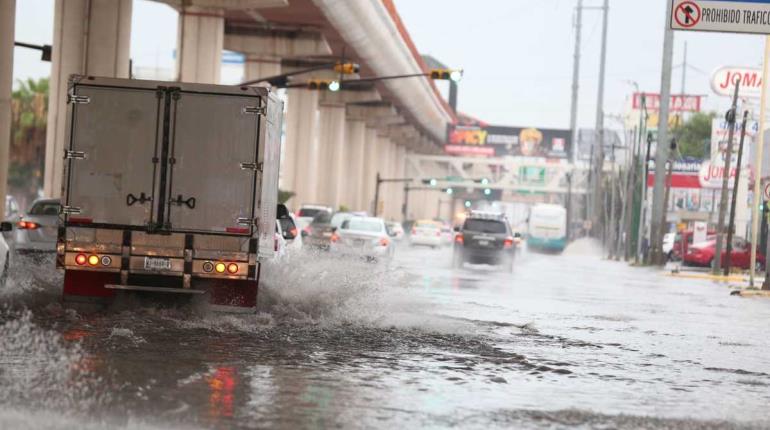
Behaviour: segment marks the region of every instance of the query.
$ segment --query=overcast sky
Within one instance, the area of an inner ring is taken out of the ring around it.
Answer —
[[[488,122],[502,125],[568,128],[569,123],[570,93],[574,39],[573,15],[577,0],[395,0],[399,12],[420,51],[433,56],[449,66],[466,69],[459,91],[459,109]],[[659,92],[662,45],[666,0],[610,0],[605,111],[610,114],[622,114],[633,88],[629,81],[636,81],[644,91]],[[710,110],[724,110],[730,101],[713,94],[710,88],[710,74],[721,65],[760,66],[762,59],[763,38],[757,36],[677,32],[675,39],[675,64],[682,64],[683,43],[688,42],[687,93],[707,95],[705,107]],[[172,67],[176,33],[176,14],[169,6],[146,0],[134,0],[131,55],[137,67]],[[595,122],[601,29],[601,11],[585,10],[584,17],[580,88],[579,125],[591,127]],[[53,0],[17,0],[16,40],[34,43],[52,43]],[[14,78],[47,76],[50,71],[49,63],[39,62],[39,53],[27,49],[15,48]],[[678,92],[681,85],[681,66],[674,69],[674,91]],[[584,0],[586,7],[601,6],[601,0]],[[232,73],[223,73],[233,79]]]

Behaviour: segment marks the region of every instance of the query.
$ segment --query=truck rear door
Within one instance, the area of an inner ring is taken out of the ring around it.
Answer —
[[[154,89],[129,88],[106,86],[93,86],[86,83],[75,85],[70,98],[72,114],[70,146],[65,155],[67,160],[66,201],[62,204],[72,213],[71,220],[78,218],[93,223],[114,224],[143,227],[152,221],[153,184],[159,120],[162,106]]]
[[[212,94],[181,90],[176,98],[172,112],[174,124],[171,136],[167,199],[165,206],[168,213],[164,218],[168,220],[173,231],[218,232],[251,235],[254,217],[257,164],[259,147],[260,117],[258,113],[263,98],[257,96]],[[274,228],[272,224],[269,230],[272,236]]]

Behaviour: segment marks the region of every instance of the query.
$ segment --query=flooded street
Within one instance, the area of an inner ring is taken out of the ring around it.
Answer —
[[[6,305],[0,316],[0,428],[327,428],[441,428],[452,427],[475,428],[765,428],[770,425],[770,301],[729,297],[729,289],[704,281],[671,278],[654,269],[638,269],[602,259],[590,243],[577,241],[562,255],[521,254],[511,275],[483,265],[451,270],[451,249],[399,248],[391,268],[314,257],[301,259],[294,267],[270,268],[261,293],[258,315],[217,314],[192,305],[168,308],[127,297],[107,311],[72,310],[58,304],[58,290],[31,276],[11,281],[1,296]]]

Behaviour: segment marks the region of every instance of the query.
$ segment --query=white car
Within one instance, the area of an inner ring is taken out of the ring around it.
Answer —
[[[383,219],[372,217],[360,217],[356,216],[344,221],[332,237],[330,248],[332,252],[340,255],[361,257],[369,261],[383,261],[388,262],[393,258],[395,247],[392,238],[389,234]]]
[[[9,272],[11,256],[10,248],[5,240],[4,236],[0,233],[0,286],[5,285]],[[5,233],[13,230],[13,224],[9,222],[2,222],[0,226],[0,232]]]
[[[415,222],[411,230],[410,243],[413,246],[417,245],[435,248],[441,247],[444,241],[442,233],[442,224],[432,220],[420,220]]]

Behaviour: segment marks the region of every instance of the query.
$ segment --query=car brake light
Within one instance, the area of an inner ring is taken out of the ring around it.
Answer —
[[[462,233],[458,233],[455,237],[455,242],[459,244],[464,244],[464,238]]]
[[[389,244],[389,240],[386,238],[381,238],[379,243],[381,247],[382,246],[388,246]]]
[[[297,228],[295,227],[291,227],[293,228],[289,229],[289,233],[293,239],[294,238],[297,236],[298,232]]]
[[[75,259],[75,261],[77,264],[82,266],[82,265],[86,264],[87,260],[88,260],[86,255],[84,254],[78,254]]]
[[[238,265],[235,263],[231,263],[227,265],[227,270],[230,274],[234,274],[238,272]]]
[[[99,264],[99,257],[95,255],[92,255],[88,257],[88,261],[89,265],[93,266],[97,266],[95,265]]]
[[[416,234],[416,229],[414,228],[411,229],[411,234],[414,235]]]
[[[29,221],[22,221],[24,220],[17,222],[17,227],[20,229],[26,229],[33,230],[38,228],[39,224]]]
[[[339,241],[340,237],[335,233],[334,232],[330,238],[330,241],[333,243],[337,243]]]
[[[504,241],[504,246],[505,248],[509,248],[513,246],[514,242],[514,239],[511,237],[507,237]]]

